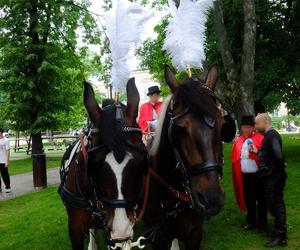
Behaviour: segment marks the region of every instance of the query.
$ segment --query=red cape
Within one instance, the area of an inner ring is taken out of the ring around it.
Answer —
[[[231,157],[232,165],[232,171],[233,185],[235,197],[237,203],[241,211],[245,211],[246,210],[244,193],[243,188],[243,182],[241,168],[241,154],[242,146],[245,140],[249,138],[251,138],[255,147],[259,149],[260,149],[264,136],[263,135],[258,133],[254,133],[253,135],[249,137],[243,136],[243,135],[238,137],[235,141],[233,145]],[[256,161],[258,166],[259,166],[259,160],[257,154],[253,153],[249,153],[249,158]]]
[[[138,120],[138,124],[144,134],[148,132],[148,126],[147,122],[153,120],[153,105],[149,102],[148,102],[141,105],[140,110],[139,118]],[[159,102],[155,104],[155,108],[158,115],[160,115],[162,104],[162,102]]]

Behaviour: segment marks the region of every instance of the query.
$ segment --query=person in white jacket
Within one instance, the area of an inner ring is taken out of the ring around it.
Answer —
[[[8,170],[10,154],[10,150],[9,141],[5,136],[4,138],[4,132],[3,128],[0,128],[0,170],[1,176],[5,185],[5,191],[6,193],[10,193],[11,191],[10,182],[10,178]],[[2,192],[1,185],[1,177],[0,180],[0,192]]]

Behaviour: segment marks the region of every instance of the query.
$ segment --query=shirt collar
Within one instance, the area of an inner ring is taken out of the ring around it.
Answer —
[[[265,134],[274,129],[271,127],[269,128],[265,131]]]

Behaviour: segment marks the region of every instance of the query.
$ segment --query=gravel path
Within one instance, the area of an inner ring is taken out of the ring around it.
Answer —
[[[29,193],[38,191],[40,189],[35,189],[33,186],[33,179],[32,172],[28,173],[11,176],[11,184],[12,192],[8,194],[5,193],[4,184],[2,180],[2,193],[0,193],[0,201],[9,199]],[[47,170],[47,186],[56,185],[60,183],[59,172],[59,168],[52,168]]]

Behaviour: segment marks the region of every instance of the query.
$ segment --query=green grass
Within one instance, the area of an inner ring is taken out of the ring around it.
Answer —
[[[205,223],[205,230],[203,244],[202,243],[203,249],[218,250],[222,250],[241,249],[245,250],[260,249],[264,249],[263,244],[269,239],[266,233],[254,231],[252,232],[247,232],[242,229],[245,222],[245,215],[239,212],[233,196],[233,192],[231,174],[231,166],[229,159],[231,145],[227,145],[224,149],[224,153],[226,157],[225,161],[223,182],[223,186],[226,192],[226,203],[223,212],[216,216],[211,218],[208,222]],[[288,241],[289,246],[284,249],[291,249],[293,250],[300,249],[300,189],[299,187],[300,173],[299,169],[300,165],[300,139],[292,139],[296,135],[282,135],[286,160],[288,165],[287,169],[288,175],[287,185],[285,191],[285,199],[287,210],[288,236],[289,240]],[[273,219],[271,215],[269,215],[269,221],[270,229],[273,224]]]
[[[55,187],[50,187],[40,192],[27,195],[7,201],[0,202],[0,230],[1,234],[0,241],[0,250],[60,250],[71,249],[68,238],[67,227],[67,217],[64,208],[64,206],[60,200]]]
[[[20,249],[25,250],[63,250],[71,249],[67,231],[67,217],[65,209],[57,193],[57,188],[51,187],[36,193],[30,194],[25,196],[6,201],[0,202],[0,250],[16,250]],[[227,198],[224,210],[218,215],[205,222],[204,229],[204,236],[201,250],[254,250],[266,249],[261,246],[268,240],[266,233],[254,231],[246,232],[242,229],[245,215],[240,213],[235,202],[233,197],[231,175],[231,166],[229,160],[231,144],[225,146],[224,151],[226,158],[226,162],[224,169],[223,185],[225,189]],[[287,170],[289,175],[285,192],[285,198],[287,211],[289,246],[283,249],[295,250],[300,249],[300,190],[299,186],[300,174],[299,168],[300,164],[300,140],[290,138],[296,136],[283,136],[285,152],[288,164]],[[269,215],[270,223],[270,227],[272,224],[272,219]],[[106,249],[103,245],[98,249]]]
[[[14,160],[10,161],[9,166],[9,171],[10,175],[15,175],[30,172],[32,171],[32,162],[31,158],[25,158],[27,159]],[[59,167],[61,162],[61,157],[54,157],[50,156],[52,157],[46,157],[46,160],[47,168],[50,168]]]

